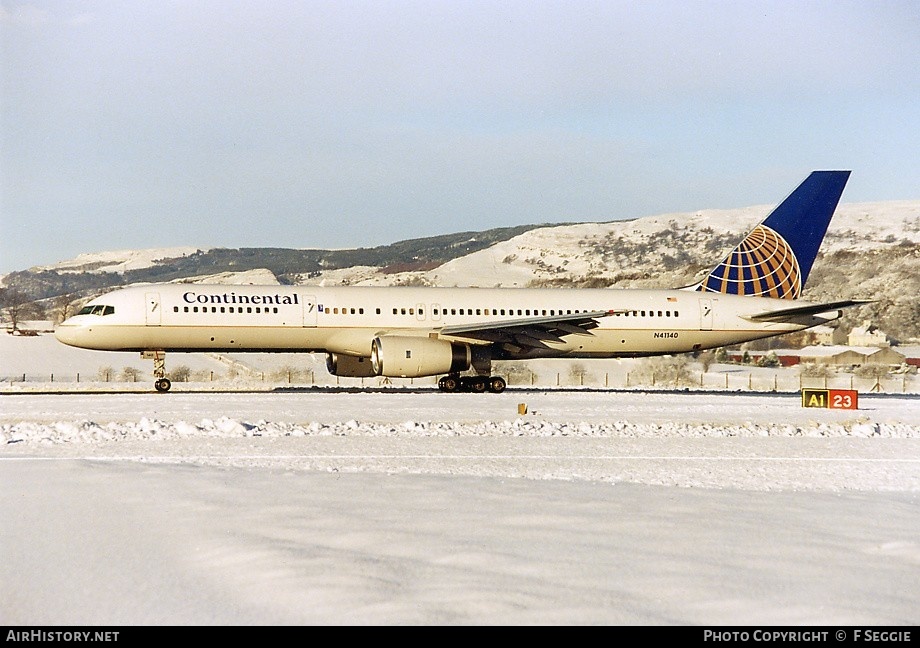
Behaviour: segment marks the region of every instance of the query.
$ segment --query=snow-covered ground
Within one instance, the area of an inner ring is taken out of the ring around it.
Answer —
[[[181,384],[174,393],[0,392],[0,624],[480,624],[915,625],[920,596],[920,399],[908,396],[860,394],[858,410],[803,409],[796,394],[510,389],[501,395],[439,394],[429,389],[362,391],[322,388],[246,393],[183,391]],[[0,363],[19,356],[6,345]]]

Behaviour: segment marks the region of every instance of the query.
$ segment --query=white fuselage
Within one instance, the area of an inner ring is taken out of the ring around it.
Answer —
[[[369,358],[373,339],[382,335],[417,336],[481,345],[482,340],[442,334],[443,327],[597,311],[613,312],[588,333],[567,335],[540,348],[493,356],[497,359],[540,357],[624,357],[681,353],[722,346],[804,329],[839,318],[838,309],[783,322],[750,321],[745,316],[788,307],[790,301],[679,290],[443,288],[390,287],[244,286],[190,284],[155,284],[115,290],[90,302],[81,314],[65,320],[55,332],[59,340],[74,347],[115,351],[283,351],[324,352]]]

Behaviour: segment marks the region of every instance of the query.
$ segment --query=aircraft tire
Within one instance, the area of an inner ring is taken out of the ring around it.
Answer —
[[[499,376],[494,376],[489,379],[488,384],[489,391],[493,393],[501,393],[505,390],[507,385],[505,380]]]
[[[167,378],[163,378],[157,380],[154,385],[156,390],[161,393],[167,393],[171,387],[171,383]]]

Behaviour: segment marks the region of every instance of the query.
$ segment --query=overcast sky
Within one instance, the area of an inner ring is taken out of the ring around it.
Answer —
[[[602,221],[705,208],[729,208],[780,202],[812,168],[853,169],[844,202],[920,199],[920,9],[915,1],[642,1],[301,2],[0,0],[2,71],[0,273],[68,259],[82,252],[168,246],[358,247],[438,234],[530,223]]]

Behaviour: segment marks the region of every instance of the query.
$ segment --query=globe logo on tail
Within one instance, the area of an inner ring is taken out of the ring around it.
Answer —
[[[698,291],[741,295],[771,297],[786,299],[797,299],[801,292],[801,273],[799,264],[791,247],[781,235],[760,223],[698,287]]]

